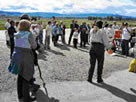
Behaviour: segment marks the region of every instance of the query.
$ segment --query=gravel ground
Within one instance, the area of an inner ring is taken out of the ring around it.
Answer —
[[[54,47],[51,41],[51,50],[46,51],[46,50],[38,56],[39,58],[39,64],[41,68],[44,80],[47,82],[45,83],[50,83],[66,81],[84,81],[87,79],[89,67],[90,66],[89,61],[89,46],[88,46],[85,48],[81,48],[75,49],[71,46],[63,45],[60,41],[58,47]],[[0,93],[7,92],[11,92],[16,89],[16,76],[9,73],[8,70],[8,66],[10,62],[9,55],[9,50],[6,45],[5,42],[5,38],[4,31],[0,31]],[[129,65],[129,64],[132,59],[131,57],[124,57],[120,55],[118,56],[111,56],[106,53],[105,54],[105,58],[104,71],[103,75],[105,79],[106,78],[110,76],[113,72],[123,70],[128,69]],[[37,80],[38,83],[42,83],[41,82],[39,78],[39,74],[37,68],[35,68],[35,76]],[[67,30],[66,41],[68,41],[69,35],[69,30]],[[94,77],[95,79],[96,77],[96,71]]]

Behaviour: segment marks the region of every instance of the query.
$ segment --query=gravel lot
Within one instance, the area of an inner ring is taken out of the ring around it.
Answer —
[[[51,49],[50,51],[46,51],[46,50],[41,54],[39,54],[39,64],[41,68],[44,80],[46,81],[46,83],[62,82],[67,81],[84,81],[87,79],[89,67],[90,66],[89,61],[89,46],[86,47],[88,48],[82,48],[78,47],[78,49],[75,49],[71,46],[63,45],[60,41],[58,47],[54,47],[51,41]],[[8,70],[8,66],[10,62],[9,55],[10,55],[9,50],[6,45],[5,42],[5,36],[4,31],[0,31],[0,94],[4,92],[11,92],[16,89],[16,76],[9,73]],[[113,72],[123,70],[128,69],[130,61],[133,59],[129,57],[115,56],[111,56],[106,53],[105,54],[105,58],[104,71],[103,75],[105,79],[106,78],[110,76]],[[39,73],[36,66],[35,68],[35,76],[37,80],[38,83],[42,83],[41,82],[39,78]],[[68,41],[69,35],[69,30],[67,30],[66,37],[66,42]],[[94,76],[96,79],[96,72]],[[72,41],[71,44],[72,46]]]

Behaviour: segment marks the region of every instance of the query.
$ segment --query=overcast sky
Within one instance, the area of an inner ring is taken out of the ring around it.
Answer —
[[[136,0],[0,0],[0,10],[5,11],[11,11],[28,12],[48,12],[65,13],[109,13],[125,15],[130,16],[135,16],[136,18]]]

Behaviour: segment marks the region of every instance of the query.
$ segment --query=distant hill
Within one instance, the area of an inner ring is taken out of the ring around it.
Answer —
[[[113,14],[99,13],[91,13],[77,14],[63,14],[57,13],[43,12],[35,12],[29,13],[30,12],[24,14],[28,14],[30,16],[38,16],[46,18],[49,18],[53,16],[58,17],[67,17],[82,18],[87,18],[89,16],[101,17],[105,17],[109,16],[116,17],[122,16],[122,18],[136,18],[136,17],[126,16],[119,15],[117,14]],[[0,15],[3,16],[20,16],[22,14],[24,13],[18,12],[12,12],[4,11],[0,11]]]

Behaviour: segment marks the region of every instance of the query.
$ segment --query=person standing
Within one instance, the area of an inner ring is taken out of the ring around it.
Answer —
[[[68,45],[70,45],[72,37],[74,32],[75,24],[75,20],[72,20],[72,24],[70,24],[70,29],[71,29],[69,38]]]
[[[91,83],[92,83],[92,80],[95,67],[96,61],[96,60],[98,61],[97,72],[97,82],[99,83],[103,82],[102,75],[103,70],[104,58],[104,54],[105,48],[104,50],[105,46],[107,48],[111,48],[112,46],[112,44],[109,44],[108,38],[104,29],[100,28],[102,27],[102,23],[98,21],[94,27],[91,31],[90,42],[90,53],[89,51],[90,55],[90,68],[88,73],[89,73],[88,79],[87,81]]]
[[[42,21],[40,21],[38,25],[39,31],[39,40],[40,44],[43,44],[43,28]]]
[[[11,26],[8,28],[8,32],[10,39],[10,59],[12,55],[12,54],[14,50],[14,33],[16,33],[16,30],[14,26],[15,26],[15,22],[11,20],[10,23]]]
[[[48,25],[46,26],[45,33],[45,49],[50,49],[50,42],[51,30],[51,21],[48,21]]]
[[[86,38],[86,43],[89,44],[90,40],[90,32],[91,28],[89,22],[87,25]]]
[[[18,31],[14,36],[15,46],[13,55],[12,55],[10,67],[12,67],[16,66],[18,71],[17,84],[17,90],[19,102],[31,102],[35,100],[37,99],[35,97],[33,98],[30,96],[29,91],[30,80],[33,78],[34,72],[34,56],[32,50],[32,49],[36,49],[37,45],[33,36],[31,32],[30,31],[30,22],[27,20],[21,20],[19,23],[18,27]]]
[[[86,46],[86,33],[87,29],[86,22],[83,22],[82,25],[80,25],[79,31],[81,32],[80,35],[80,47],[84,46],[85,48]]]
[[[64,22],[61,22],[60,26],[62,34],[62,43],[65,44],[66,43],[65,40],[65,35],[66,31],[65,33],[66,26],[62,23]]]
[[[132,49],[135,45],[135,42],[132,42],[133,37],[136,37],[136,33],[134,28],[131,33],[130,44]]]
[[[61,28],[57,22],[56,24],[56,30],[55,28],[56,36],[56,45],[58,43],[59,37],[60,35],[61,37],[61,41],[62,39],[62,33],[63,33],[61,29]]]
[[[10,27],[10,19],[7,19],[7,21],[4,26],[6,31],[5,30],[6,41],[6,45],[9,46],[10,46],[10,40],[8,32],[8,28]]]
[[[115,20],[113,23],[113,26],[111,26],[115,29],[113,30],[119,30],[120,29],[119,24],[118,26]]]
[[[74,48],[77,48],[78,38],[78,29],[76,27],[75,30],[73,34],[73,42]]]
[[[52,41],[55,47],[56,46],[57,46],[56,38],[57,36],[56,31],[57,33],[56,25],[56,21],[53,21],[52,26],[51,24],[52,34]]]
[[[124,55],[129,56],[129,40],[131,36],[130,37],[131,29],[132,28],[128,27],[128,23],[125,23],[125,26],[122,31],[122,46],[121,44],[122,50],[122,55]]]

